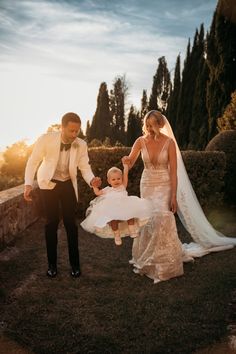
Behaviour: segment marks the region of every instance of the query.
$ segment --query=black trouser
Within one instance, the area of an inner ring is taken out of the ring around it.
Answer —
[[[57,240],[58,242],[57,234],[58,226],[60,219],[60,207],[61,205],[62,216],[64,225],[66,230],[68,243],[69,257],[70,263],[72,267],[79,267],[78,233],[78,229],[75,216],[76,210],[77,202],[74,189],[71,180],[63,182],[57,181],[56,186],[51,190],[45,190],[41,189],[41,194],[45,212],[46,219],[45,232],[46,243],[47,251],[48,263],[52,265],[57,265]]]

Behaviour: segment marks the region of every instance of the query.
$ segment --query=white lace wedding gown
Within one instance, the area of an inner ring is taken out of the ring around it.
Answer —
[[[186,171],[179,148],[167,118],[163,116],[165,121],[165,126],[159,130],[175,142],[177,157],[177,170],[178,184],[177,191],[178,215],[183,225],[190,234],[194,242],[187,244],[181,244],[177,234],[176,225],[173,214],[169,211],[170,195],[170,185],[168,165],[168,155],[167,150],[169,141],[168,139],[157,159],[157,163],[154,167],[150,161],[147,149],[143,138],[141,152],[144,165],[140,186],[142,198],[146,198],[152,202],[153,208],[153,216],[141,231],[140,237],[134,240],[132,251],[132,260],[129,262],[134,265],[136,273],[145,274],[151,278],[156,282],[169,279],[183,274],[183,262],[191,261],[195,257],[201,257],[212,252],[216,252],[231,249],[236,245],[236,237],[227,237],[213,228],[213,227],[208,221],[199,203]]]
[[[168,138],[161,151],[157,157],[155,165],[151,163],[144,138],[141,139],[142,147],[141,153],[144,164],[144,169],[142,174],[140,186],[141,192],[141,198],[145,198],[152,202],[152,216],[147,224],[141,229],[139,237],[134,240],[132,250],[132,260],[129,262],[134,265],[136,273],[144,274],[151,278],[156,282],[179,276],[183,274],[183,255],[182,246],[177,233],[175,218],[173,214],[170,210],[171,186],[168,165],[168,147],[171,140]]]

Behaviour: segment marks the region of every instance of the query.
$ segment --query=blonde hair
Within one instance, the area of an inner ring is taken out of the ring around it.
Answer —
[[[122,170],[116,167],[111,167],[107,172],[107,178],[109,178],[112,173],[117,173],[118,172],[122,175],[123,175]]]
[[[165,121],[164,122],[164,117],[160,111],[154,110],[150,110],[152,111],[147,112],[145,116],[144,115],[143,127],[142,129],[144,134],[146,134],[148,133],[147,128],[147,122],[149,118],[153,117],[159,125],[164,125]]]

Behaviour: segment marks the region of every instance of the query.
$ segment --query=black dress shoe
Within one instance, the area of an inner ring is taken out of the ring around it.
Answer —
[[[57,267],[54,265],[49,265],[47,272],[47,276],[52,278],[56,276],[57,274]]]
[[[77,278],[81,275],[81,272],[79,268],[76,268],[72,267],[71,274],[72,277]]]

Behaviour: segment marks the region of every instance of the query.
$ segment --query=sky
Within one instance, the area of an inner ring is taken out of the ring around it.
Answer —
[[[192,41],[196,30],[203,22],[206,30],[210,28],[213,14],[218,0],[68,0],[0,0],[0,147],[0,151],[18,141],[25,139],[27,144],[33,143],[36,138],[47,130],[50,125],[59,123],[63,114],[70,111],[76,112],[82,118],[82,128],[85,132],[87,119],[91,121],[96,109],[97,97],[100,84],[106,81],[109,91],[116,76],[124,74],[129,85],[128,108],[132,103],[139,109],[143,89],[146,89],[149,96],[152,85],[153,76],[156,71],[159,57],[165,56],[169,70],[173,73],[178,53],[184,61],[188,39]]]

